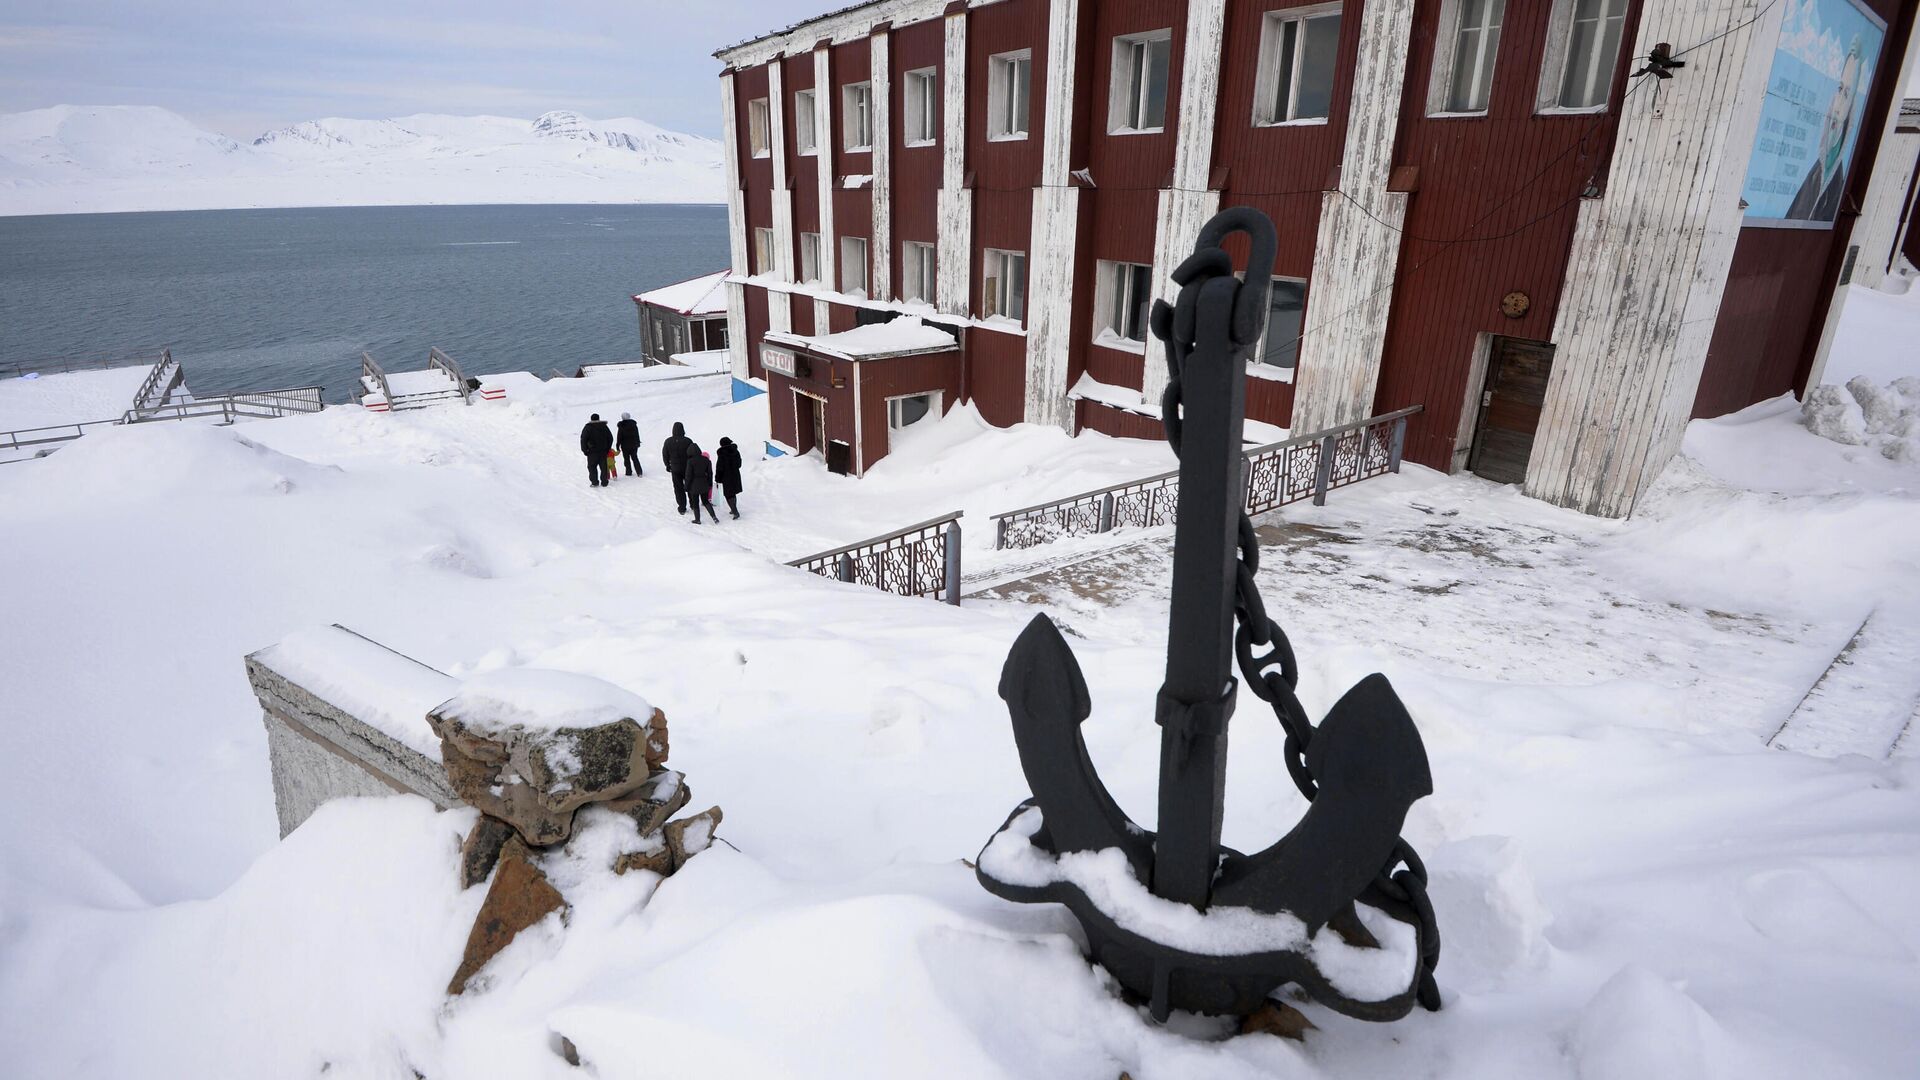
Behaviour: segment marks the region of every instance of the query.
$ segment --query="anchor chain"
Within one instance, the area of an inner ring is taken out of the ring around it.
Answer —
[[[1234,647],[1236,663],[1249,690],[1272,707],[1284,731],[1286,766],[1301,795],[1311,803],[1319,787],[1305,756],[1316,729],[1296,695],[1300,672],[1293,648],[1283,628],[1268,613],[1256,582],[1262,551],[1243,501],[1238,521]],[[1182,454],[1182,371],[1198,343],[1197,322],[1201,292],[1211,279],[1234,276],[1231,257],[1221,243],[1225,231],[1209,247],[1199,249],[1172,274],[1181,291],[1174,306],[1156,300],[1151,317],[1152,330],[1166,345],[1168,380],[1161,404],[1164,430],[1176,457]],[[1435,975],[1441,943],[1435,914],[1427,892],[1428,872],[1412,845],[1400,837],[1370,888],[1414,910],[1419,957],[1417,1001],[1430,1012],[1442,1005]],[[1252,213],[1224,224],[1248,232],[1253,239],[1246,279],[1238,284],[1229,334],[1236,360],[1257,342],[1265,316],[1268,285],[1248,284],[1270,282],[1274,248],[1271,225]],[[1256,657],[1255,647],[1267,650]]]

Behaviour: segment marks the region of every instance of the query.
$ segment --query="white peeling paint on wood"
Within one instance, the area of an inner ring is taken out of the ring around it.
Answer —
[[[787,180],[788,175],[786,145],[783,132],[784,120],[783,64],[777,61],[768,64],[769,110],[769,149],[775,190],[786,190],[789,186]]]
[[[817,260],[822,284],[832,288],[838,288],[837,263],[838,245],[834,221],[835,153],[832,120],[834,103],[837,96],[831,82],[831,51],[823,45],[814,52],[814,105],[816,117],[816,161],[820,246]],[[825,304],[816,305],[816,329],[826,327]]]
[[[871,267],[869,295],[878,300],[892,299],[891,257],[892,253],[891,170],[891,152],[890,35],[883,31],[871,37],[871,92],[872,142],[871,156],[872,230],[870,249]]]
[[[1372,411],[1396,277],[1408,195],[1388,192],[1411,38],[1414,0],[1372,0],[1364,7],[1340,176],[1341,190],[1323,195],[1290,428],[1296,431],[1322,430],[1363,419]]]
[[[721,61],[737,67],[756,65],[776,56],[805,54],[821,41],[842,44],[867,37],[875,25],[884,22],[900,27],[940,17],[947,7],[947,0],[878,0],[872,3],[809,20],[778,32],[722,49],[715,54]],[[1002,0],[972,0],[971,7]]]
[[[1178,290],[1169,276],[1190,254],[1202,226],[1219,209],[1220,193],[1208,189],[1217,116],[1225,21],[1226,0],[1190,0],[1188,6],[1171,188],[1160,191],[1155,228],[1153,298],[1173,302]],[[1153,406],[1163,396],[1168,375],[1162,356],[1163,344],[1156,337],[1150,345],[1143,370],[1142,403]]]
[[[1073,434],[1075,408],[1067,396],[1074,262],[1080,190],[1066,186],[1041,186],[1034,190],[1032,213],[1032,250],[1029,254],[1026,318],[1027,364],[1024,417],[1029,422],[1056,426]]]
[[[768,325],[770,331],[790,331],[792,327],[792,298],[790,293],[765,289],[768,312]],[[775,189],[769,194],[776,237],[792,237],[793,197],[791,190]],[[775,279],[791,282],[793,276],[793,249],[790,243],[781,243],[776,239]]]
[[[731,268],[735,275],[749,274],[745,209],[738,150],[735,76],[731,71],[721,77],[723,113],[722,146],[729,219],[729,244]],[[743,325],[730,327],[730,335],[744,330]]]
[[[1051,424],[1073,434],[1075,408],[1067,396],[1072,328],[1071,313],[1080,191],[1070,185],[1069,175],[1079,0],[1049,0],[1040,185],[1034,188],[1026,302],[1027,362],[1024,417],[1028,422]]]
[[[730,282],[726,284],[729,354],[731,371],[734,378],[747,379],[750,374],[746,328],[745,286],[738,283]]]
[[[1633,52],[1642,56],[1659,41],[1707,43],[1687,56],[1686,77],[1635,88],[1624,101],[1607,194],[1581,204],[1554,334],[1556,354],[1524,489],[1532,496],[1601,516],[1622,517],[1677,448],[1694,400],[1741,226],[1740,197],[1783,9],[1767,0],[1647,0]]]
[[[942,187],[937,196],[937,305],[943,313],[969,314],[973,248],[972,237],[973,205],[972,191],[965,190],[967,17],[963,10],[945,18],[944,33],[942,123]]]

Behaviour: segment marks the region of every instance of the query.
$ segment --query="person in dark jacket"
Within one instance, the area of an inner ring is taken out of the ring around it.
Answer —
[[[711,498],[714,474],[713,465],[707,455],[694,444],[689,441],[683,476],[687,500],[693,511],[692,524],[699,524],[701,507],[704,503],[707,514],[715,524],[718,520]]]
[[[684,423],[676,422],[673,426],[672,435],[663,442],[662,451],[663,463],[672,481],[677,505],[680,513],[685,514],[687,507],[687,489],[684,483],[684,471],[692,442],[685,434]]]
[[[740,518],[736,498],[742,488],[742,458],[738,446],[729,438],[721,437],[716,455],[714,473],[715,479],[723,494],[733,519]]]
[[[590,487],[604,487],[610,483],[608,471],[608,457],[614,446],[613,432],[596,412],[581,431],[580,446],[588,461]]]
[[[622,417],[617,426],[616,440],[624,461],[625,474],[629,476],[645,474],[637,456],[641,441],[637,422],[632,419],[631,414],[623,412]]]

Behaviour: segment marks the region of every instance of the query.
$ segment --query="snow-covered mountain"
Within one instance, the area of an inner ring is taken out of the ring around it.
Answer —
[[[0,215],[289,206],[535,203],[719,202],[723,199],[719,143],[713,140],[665,130],[635,118],[593,121],[572,112],[555,110],[530,121],[506,117],[423,114],[380,120],[331,118],[308,121],[267,132],[245,144],[203,129],[166,109],[132,106],[60,106],[0,116]]]

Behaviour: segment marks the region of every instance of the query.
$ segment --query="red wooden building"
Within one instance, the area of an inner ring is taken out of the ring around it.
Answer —
[[[1852,272],[1861,207],[1907,173],[1874,164],[1907,71],[1917,0],[1332,0],[874,0],[721,50],[733,266],[728,298],[735,377],[766,386],[775,440],[794,452],[834,446],[856,473],[884,456],[891,428],[966,400],[996,425],[1025,421],[1150,438],[1164,373],[1144,315],[1207,218],[1221,206],[1252,205],[1274,217],[1281,236],[1268,329],[1248,368],[1250,417],[1305,433],[1418,403],[1406,456],[1438,470],[1470,469],[1588,512],[1622,516],[1676,448],[1685,421],[1803,388],[1824,360],[1836,292]],[[905,314],[952,337],[941,351],[850,355],[839,334]],[[1685,65],[1641,75],[1660,42]],[[1820,52],[1795,20],[1818,22]]]

